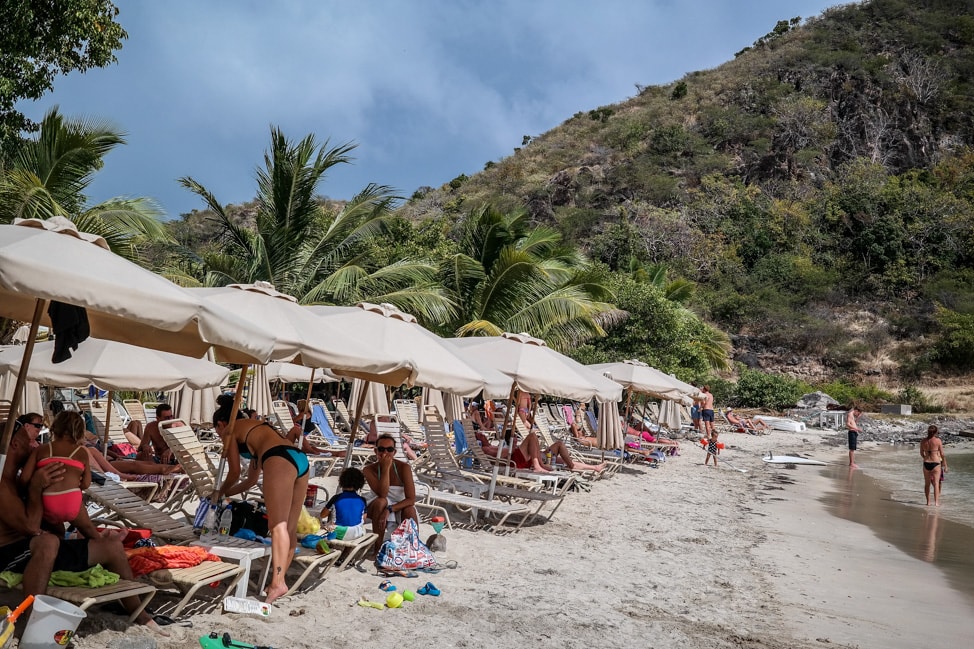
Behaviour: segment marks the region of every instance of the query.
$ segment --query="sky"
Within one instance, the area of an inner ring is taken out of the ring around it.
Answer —
[[[21,102],[17,107],[35,121],[56,104],[64,116],[105,119],[126,133],[127,144],[110,153],[87,194],[93,203],[117,196],[155,198],[169,219],[205,205],[177,181],[189,175],[210,190],[222,204],[247,202],[256,195],[256,172],[269,145],[272,125],[294,142],[312,133],[319,144],[356,144],[352,164],[333,166],[319,188],[320,195],[347,200],[371,183],[388,185],[407,198],[420,186],[438,187],[461,174],[471,175],[512,154],[525,135],[538,136],[578,113],[634,97],[637,86],[668,84],[693,71],[714,68],[767,32],[781,19],[814,17],[837,2],[820,0],[422,0],[276,0],[168,0],[161,2],[118,0],[119,22],[129,35],[112,66],[56,78],[54,91],[35,102]]]

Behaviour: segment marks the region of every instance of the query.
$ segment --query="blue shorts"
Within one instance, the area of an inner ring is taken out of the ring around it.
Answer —
[[[703,409],[701,412],[701,418],[704,422],[708,422],[713,423],[715,419],[714,418],[714,410],[710,409]]]

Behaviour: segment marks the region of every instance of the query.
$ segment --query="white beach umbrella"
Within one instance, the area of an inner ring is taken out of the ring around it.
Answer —
[[[353,379],[350,397],[351,403],[356,404],[360,411],[354,419],[353,431],[357,431],[357,423],[362,417],[379,414],[390,414],[389,400],[385,385],[359,379]]]
[[[273,344],[270,335],[248,321],[236,318],[214,305],[196,298],[166,279],[112,253],[103,238],[79,232],[70,221],[60,216],[48,220],[32,219],[16,220],[14,225],[0,225],[0,316],[31,323],[31,331],[24,349],[24,358],[29,359],[40,323],[51,325],[47,312],[51,301],[84,308],[92,336],[200,358],[211,345],[222,351],[225,359],[237,362],[263,362],[269,359]],[[0,440],[0,454],[5,454],[13,428],[11,416]],[[12,410],[15,415],[19,406],[15,400]]]
[[[605,401],[617,401],[621,400],[622,386],[550,347],[542,340],[523,334],[506,333],[500,336],[485,337],[449,338],[447,342],[456,347],[464,358],[495,369],[511,378],[519,390],[536,394],[545,394],[576,401],[587,402],[594,398]]]
[[[24,413],[30,412],[43,413],[43,406],[39,383],[27,380],[22,387],[19,402]],[[12,401],[13,393],[16,389],[17,379],[17,372],[0,372],[0,401]],[[15,345],[10,347],[18,349],[22,352],[22,347]],[[0,346],[1,354],[8,346]]]
[[[275,332],[270,360],[291,362],[309,368],[302,381],[311,380],[311,368],[325,367],[337,370],[381,374],[388,373],[406,382],[414,373],[405,355],[399,352],[392,352],[374,344],[370,338],[354,328],[346,328],[315,316],[308,307],[301,306],[294,297],[280,292],[267,282],[258,282],[254,284],[234,284],[222,287],[185,289],[190,293],[242,318],[258,323],[262,328]]]
[[[212,425],[212,417],[217,408],[216,399],[221,393],[221,387],[195,389],[185,386],[183,388],[168,392],[166,403],[172,407],[175,418],[190,424],[193,428]]]
[[[250,374],[247,393],[247,407],[255,410],[259,414],[266,417],[273,413],[273,398],[266,372],[266,366],[262,365],[255,365]],[[291,422],[283,422],[287,425]],[[308,368],[309,375],[311,370]]]
[[[410,361],[415,373],[406,379],[393,375],[370,372],[365,369],[350,371],[330,366],[336,374],[392,385],[408,384],[439,389],[466,396],[473,396],[483,391],[492,396],[506,396],[511,386],[510,379],[482,364],[475,366],[437,335],[421,326],[414,316],[405,313],[388,304],[377,305],[368,303],[361,303],[354,307],[311,306],[306,308],[321,320],[345,331],[351,331],[378,353],[398,354]]]
[[[120,390],[151,391],[176,389],[181,387],[202,388],[219,385],[226,380],[229,369],[209,361],[97,338],[87,338],[68,360],[58,363],[52,361],[55,341],[35,343],[26,371],[26,378],[40,383],[61,387],[84,388],[93,385],[108,391],[107,403],[113,403],[112,392]],[[16,372],[22,375],[21,365],[24,360],[22,349],[18,346],[0,351],[0,372]],[[106,447],[110,422],[105,421]],[[112,417],[110,407],[107,416]]]
[[[109,391],[128,390],[141,391],[172,390],[186,386],[196,389],[219,385],[225,381],[229,372],[228,368],[208,361],[113,341],[89,338],[73,353],[71,358],[60,363],[52,363],[54,341],[36,343],[27,370],[27,380],[58,387],[87,388],[90,384]],[[23,346],[13,346],[0,350],[0,372],[19,372],[22,361]]]
[[[315,384],[336,382],[339,380],[327,370],[322,368],[315,369],[312,378],[312,368],[306,367],[292,363],[274,361],[266,364],[266,377],[269,382],[279,381],[283,383],[306,383],[310,380]]]
[[[661,403],[660,410],[659,424],[666,427],[671,431],[679,431],[682,421],[680,410],[680,404],[675,401],[666,400]]]
[[[678,400],[685,395],[693,396],[699,393],[698,389],[638,360],[627,360],[620,362],[595,364],[586,366],[602,374],[609,374],[613,380],[636,392],[662,399]]]
[[[625,442],[625,438],[619,413],[619,402],[602,402],[600,407],[596,432],[596,448],[608,450],[621,449]]]
[[[319,318],[335,327],[354,332],[379,352],[403,355],[415,372],[406,380],[393,374],[380,374],[360,371],[348,372],[332,368],[336,374],[388,385],[408,384],[440,389],[470,397],[482,392],[491,396],[507,394],[511,387],[511,379],[481,363],[475,367],[440,337],[419,325],[415,317],[387,304],[360,303],[354,307],[311,306],[306,308]],[[367,391],[359,391],[351,399],[354,406],[352,429],[356,432]],[[346,457],[346,466],[351,462],[351,452]],[[349,441],[350,449],[354,439],[354,434]]]

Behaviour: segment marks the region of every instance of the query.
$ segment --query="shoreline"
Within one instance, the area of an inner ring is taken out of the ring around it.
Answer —
[[[435,646],[523,645],[531,643],[568,648],[627,647],[642,643],[655,648],[820,649],[824,637],[835,647],[856,646],[918,646],[917,639],[935,635],[948,646],[956,645],[970,613],[936,568],[891,549],[864,526],[831,515],[822,499],[833,487],[818,467],[769,468],[760,458],[769,448],[779,454],[806,454],[823,460],[842,455],[821,442],[832,432],[811,430],[799,434],[775,432],[765,436],[721,435],[728,448],[720,458],[747,472],[703,466],[704,452],[699,444],[682,441],[680,456],[668,459],[659,469],[627,465],[615,476],[591,484],[591,492],[571,492],[552,521],[504,534],[461,528],[444,530],[448,552],[438,554],[439,561],[457,560],[459,568],[413,579],[391,579],[399,590],[416,590],[430,580],[443,592],[439,598],[419,596],[404,609],[380,611],[357,606],[358,599],[385,600],[374,572],[332,571],[315,590],[276,602],[270,619],[215,612],[189,616],[194,627],[168,626],[172,638],[151,638],[157,648],[198,647],[197,638],[210,632],[231,632],[235,641],[298,648],[377,646],[419,640]],[[93,611],[74,640],[78,649],[121,646],[148,631],[126,625],[121,617]],[[936,616],[935,634],[913,631],[919,605]],[[419,534],[424,540],[433,530],[422,523]],[[158,595],[150,607],[161,608],[167,599]],[[321,481],[332,490],[334,477]]]

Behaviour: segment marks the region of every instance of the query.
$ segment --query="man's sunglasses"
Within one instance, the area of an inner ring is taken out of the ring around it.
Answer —
[[[395,446],[390,447],[378,446],[376,448],[377,453],[378,452],[395,452]]]

